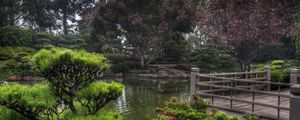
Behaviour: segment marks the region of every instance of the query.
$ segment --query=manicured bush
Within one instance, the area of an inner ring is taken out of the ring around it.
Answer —
[[[89,85],[89,86],[82,89],[76,94],[76,99],[83,107],[87,108],[89,114],[96,114],[98,110],[102,109],[110,100],[115,99],[122,95],[122,93],[124,86],[118,83],[113,82],[109,84],[110,83],[100,82],[95,82]],[[100,98],[102,99],[99,99]]]
[[[52,90],[71,108],[72,112],[77,112],[74,103],[74,97],[77,92],[91,83],[97,80],[100,73],[104,71],[109,67],[107,63],[105,58],[101,55],[92,53],[88,53],[82,50],[78,51],[78,50],[73,51],[68,49],[56,48],[57,49],[46,50],[42,50],[37,53],[33,58],[34,63],[43,76],[48,79],[52,86]]]
[[[68,118],[68,120],[123,120],[122,116],[117,113],[108,111],[109,110],[101,110],[94,115],[77,115],[71,114],[64,116],[64,118]]]
[[[16,56],[15,55],[14,51],[12,47],[0,47],[0,60],[5,60],[12,59]]]
[[[246,114],[243,116],[245,120],[259,120],[258,117],[250,114]]]
[[[240,120],[236,117],[232,117],[227,115],[223,112],[220,112],[216,110],[211,110],[211,112],[208,112],[207,107],[208,107],[208,103],[204,102],[203,100],[196,96],[193,96],[193,99],[189,102],[183,101],[185,100],[180,100],[176,98],[171,98],[170,101],[167,101],[164,108],[157,108],[156,111],[160,114],[156,120]]]
[[[31,44],[32,46],[33,47],[37,49],[45,48],[45,46],[52,45],[52,41],[54,40],[55,36],[49,33],[45,32],[38,32],[33,34],[33,39]]]
[[[6,107],[0,106],[0,119],[3,120],[30,120],[30,119],[13,110]]]
[[[0,47],[0,60],[3,60],[14,59],[20,55],[22,55],[18,53],[25,53],[29,55],[31,55],[35,53],[35,49],[27,47]]]
[[[10,85],[6,84],[2,84],[0,87],[0,105],[5,106],[27,117],[31,119],[45,119],[49,117],[48,115],[52,108],[57,105],[55,96],[50,90],[49,86],[46,84],[37,84],[32,86],[16,84]]]
[[[124,74],[129,72],[129,68],[126,64],[122,63],[117,63],[119,64],[115,64],[110,67],[111,71],[114,73],[123,73]]]
[[[56,36],[52,39],[54,40],[51,40],[51,44],[57,47],[60,47],[72,49],[81,49],[86,47],[87,46],[85,38],[83,38],[83,36],[77,34],[75,35],[60,36]]]
[[[116,64],[124,62],[126,59],[124,55],[120,54],[106,54],[105,57],[109,59],[107,60],[109,60],[114,64]]]
[[[273,60],[271,64],[273,65],[271,66],[282,66],[283,67],[285,63],[285,61],[283,60]]]
[[[274,60],[270,62],[271,64],[271,80],[274,82],[284,82],[289,83],[290,77],[291,65],[287,64],[287,62],[283,60]],[[258,71],[263,71],[265,65],[261,64],[259,65],[257,65],[255,70]]]
[[[99,74],[108,68],[108,64],[106,64],[106,58],[100,55],[83,51],[74,51],[67,49],[56,48],[51,50],[40,50],[33,58],[34,63],[43,76],[48,79],[49,83],[40,84],[36,84],[32,86],[16,84],[10,85],[4,84],[0,86],[0,105],[1,105],[16,111],[26,117],[32,119],[48,120],[67,119],[82,119],[86,118],[91,119],[117,119],[115,120],[123,119],[118,114],[110,112],[101,112],[100,110],[110,101],[115,99],[121,95],[124,86],[118,83],[113,83],[95,82],[98,78]]]
[[[0,30],[0,46],[4,47],[5,46],[25,46],[30,45],[27,43],[30,43],[32,39],[32,35],[31,31],[25,30],[24,28],[18,27],[6,27]]]
[[[4,54],[6,50],[9,56],[10,57],[6,56],[6,58],[10,58],[9,59],[5,59],[5,60],[2,64],[4,65],[0,69],[1,74],[8,71],[14,75],[21,76],[21,77],[29,75],[34,75],[34,72],[32,68],[31,59],[32,55],[35,53],[35,49],[27,47],[4,47],[0,48],[0,54],[2,50]],[[8,75],[3,75],[6,76],[4,79],[7,79]],[[3,59],[5,56],[2,56]],[[0,56],[1,58],[1,53]]]

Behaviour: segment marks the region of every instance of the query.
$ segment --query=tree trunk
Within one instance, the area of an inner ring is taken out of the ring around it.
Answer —
[[[251,68],[250,63],[239,62],[240,66],[241,72],[247,72],[251,71]]]
[[[72,113],[76,114],[77,112],[76,108],[74,104],[73,99],[69,101],[68,104],[72,112]]]
[[[64,35],[67,35],[68,33],[68,29],[67,16],[66,9],[63,9],[63,31]]]
[[[142,68],[145,68],[145,54],[143,52],[140,56],[140,64]]]

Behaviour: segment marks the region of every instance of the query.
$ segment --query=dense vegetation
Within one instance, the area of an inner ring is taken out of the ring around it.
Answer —
[[[159,114],[157,119],[155,120],[182,120],[186,119],[193,120],[240,120],[239,118],[232,116],[230,116],[226,115],[226,113],[213,109],[209,111],[207,108],[209,104],[205,102],[201,99],[196,96],[193,96],[192,100],[188,102],[179,99],[175,97],[171,98],[169,101],[165,102],[165,107],[163,108],[157,108],[156,110]],[[245,120],[257,120],[259,119],[255,116],[250,115],[246,114],[244,117]]]
[[[68,49],[56,48],[58,49],[45,50],[41,50],[34,55],[33,60],[34,65],[42,75],[44,77],[49,81],[45,83],[34,84],[33,86],[17,84],[10,85],[6,84],[2,84],[0,88],[1,93],[0,104],[1,105],[13,110],[30,119],[54,119],[73,118],[69,116],[82,116],[75,119],[83,118],[83,116],[88,116],[92,118],[97,118],[99,109],[100,110],[110,101],[120,96],[124,87],[118,83],[111,83],[97,82],[98,75],[107,69],[108,66],[104,57],[100,55],[86,52],[82,50],[80,51],[73,51]],[[120,116],[107,113],[113,115],[111,119],[120,119]],[[100,117],[104,117],[101,114]]]
[[[44,78],[48,81],[31,85],[15,84],[2,84],[0,88],[0,119],[7,119],[97,119],[123,119],[117,114],[103,109],[107,103],[121,95],[123,88],[122,84],[99,82],[100,77],[105,71],[105,75],[122,73],[127,76],[132,71],[155,71],[147,65],[156,64],[175,64],[174,69],[178,69],[184,72],[188,71],[193,67],[199,67],[201,72],[248,71],[262,71],[265,65],[271,66],[272,71],[271,76],[273,82],[289,82],[290,69],[299,67],[300,39],[299,24],[300,6],[298,0],[275,0],[271,1],[259,0],[254,1],[232,0],[108,0],[0,0],[0,79],[14,82],[39,80]],[[174,117],[181,119],[219,119],[224,118],[232,120],[237,118],[229,117],[221,112],[213,111],[209,113],[203,112],[207,105],[200,100],[195,103],[181,103],[175,98],[166,104],[167,108],[159,109],[163,114],[157,119],[168,119]]]

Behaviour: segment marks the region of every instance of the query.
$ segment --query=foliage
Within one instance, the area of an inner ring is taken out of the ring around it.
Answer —
[[[2,84],[0,87],[0,94],[1,92],[0,101],[0,105],[5,106],[29,118],[34,119],[45,119],[49,117],[48,114],[53,112],[52,108],[57,105],[55,96],[50,90],[47,84],[37,84],[32,86],[16,84],[10,85],[6,84]]]
[[[10,25],[11,26],[15,25],[16,20],[17,21],[15,17],[17,17],[20,11],[20,6],[21,8],[20,4],[17,4],[21,1],[19,0],[1,0],[0,3],[0,29]]]
[[[164,39],[163,34],[170,33],[179,35],[182,33],[187,33],[193,31],[192,27],[194,23],[196,16],[196,11],[199,0],[183,0],[161,1],[151,1],[129,0],[124,1],[120,0],[113,0],[106,2],[99,2],[95,10],[91,14],[89,19],[92,20],[94,31],[95,33],[99,33],[106,38],[116,39],[121,37],[124,41],[127,47],[134,47],[134,52],[139,56],[141,65],[143,67],[150,63],[158,57],[162,50],[161,44]],[[171,39],[170,37],[165,39]]]
[[[101,55],[93,53],[87,53],[86,51],[80,50],[81,51],[76,50],[72,51],[72,50],[60,48],[48,50],[40,50],[33,58],[34,63],[43,76],[48,79],[51,84],[51,88],[55,94],[66,103],[75,114],[76,110],[73,99],[74,99],[76,93],[81,89],[85,87],[93,82],[97,80],[99,74],[108,69],[108,64],[106,64],[106,58]]]
[[[137,69],[141,68],[140,63],[136,61],[125,61],[124,64],[125,64],[131,69]]]
[[[208,72],[215,71],[222,69],[226,69],[227,70],[235,67],[235,62],[236,60],[230,55],[225,52],[225,51],[217,49],[217,48],[214,43],[206,42],[197,49],[196,49],[192,51],[188,54],[186,56],[186,63],[190,65],[186,65],[186,67],[196,66]],[[189,70],[191,69],[189,68],[185,68]]]
[[[282,60],[295,59],[296,55],[296,48],[291,37],[281,37],[279,40],[279,44],[271,45],[266,46],[266,47],[261,49],[258,54],[258,55],[254,60],[253,62],[259,62],[259,63],[263,62],[267,62],[271,60],[282,59]]]
[[[1,112],[0,117],[0,119],[7,120],[31,120],[29,119],[17,112],[15,112],[15,111],[5,107],[1,106],[0,107],[0,114]]]
[[[4,84],[0,86],[1,97],[0,98],[0,105],[7,107],[8,108],[1,107],[0,111],[2,111],[0,117],[10,119],[18,117],[26,119],[28,118],[33,119],[38,119],[45,120],[43,119],[51,120],[55,120],[58,118],[65,118],[77,120],[80,120],[84,118],[93,119],[97,119],[104,118],[116,120],[122,119],[122,117],[115,113],[110,112],[101,110],[108,102],[119,97],[122,93],[123,87],[124,86],[118,83],[113,83],[95,82],[79,91],[76,95],[76,102],[81,104],[77,104],[77,109],[81,109],[79,113],[74,113],[70,111],[64,107],[60,107],[61,103],[49,86],[49,84],[44,83],[40,84],[36,84],[32,86],[27,85],[15,84],[12,85]],[[17,116],[12,117],[11,114],[15,114]],[[9,114],[2,115],[5,112]]]
[[[21,4],[21,12],[23,12],[22,18],[25,23],[26,21],[29,25],[34,26],[35,29],[42,31],[46,31],[46,29],[47,27],[49,31],[50,30],[56,27],[56,22],[55,17],[57,17],[55,12],[53,12],[53,7],[52,0],[45,0],[41,1],[35,0],[23,0]],[[25,13],[27,14],[24,14]]]
[[[52,45],[56,46],[57,47],[62,47],[72,49],[81,49],[86,47],[86,41],[85,36],[83,36],[80,34],[76,34],[72,35],[60,36],[55,36],[53,40],[51,41]]]
[[[274,60],[270,62],[271,68],[271,80],[274,82],[284,82],[288,83],[290,79],[290,72],[292,68],[290,67],[293,67],[289,64],[291,63],[289,63],[283,60]],[[264,64],[260,64],[258,65],[257,65],[255,70],[258,71],[263,71],[264,69],[265,64],[264,66]]]
[[[283,60],[273,60],[271,64],[273,69],[279,69],[285,67],[285,65],[284,67],[285,61]]]
[[[101,110],[94,115],[90,115],[86,116],[82,115],[72,115],[66,116],[63,118],[68,118],[68,120],[123,120],[122,115],[121,117],[118,113],[112,112],[110,112],[106,110]]]
[[[245,114],[244,117],[245,120],[259,120],[258,117],[255,116],[250,114]]]
[[[33,38],[31,39],[33,39],[31,44],[32,44],[34,48],[38,49],[43,48],[48,45],[51,45],[53,40],[54,40],[55,36],[49,33],[45,32],[35,32],[37,33],[33,33]]]
[[[21,55],[22,57],[21,53],[25,53],[29,55],[30,55],[35,53],[35,49],[33,49],[29,47],[0,47],[0,60],[4,60],[13,59],[19,58]]]
[[[129,72],[129,68],[126,64],[122,63],[117,63],[119,64],[115,64],[110,67],[111,71],[114,73],[123,73],[124,74]]]
[[[4,60],[3,63],[0,63],[4,66],[0,67],[1,76],[0,78],[5,79],[13,75],[21,76],[22,77],[30,75],[30,76],[34,75],[34,71],[32,67],[31,60],[30,60],[32,55],[35,53],[35,50],[31,48],[27,47],[1,47],[0,50],[0,57],[1,59],[0,60]],[[4,53],[9,53],[7,54]],[[4,54],[1,54],[2,53]]]
[[[109,84],[108,83],[100,82],[95,82],[86,87],[81,90],[76,94],[76,98],[83,107],[87,108],[89,114],[95,114],[99,110],[105,106],[111,100],[115,99],[122,95],[123,88],[124,88],[121,84],[113,82]]]
[[[193,100],[189,102],[186,102],[182,100],[178,100],[177,98],[171,98],[169,102],[168,100],[165,104],[165,108],[157,108],[156,111],[162,114],[158,116],[157,120],[183,120],[187,119],[192,120],[239,120],[239,119],[235,117],[227,116],[224,112],[220,112],[215,110],[212,110],[211,113],[207,113],[207,110],[208,104],[202,100],[195,96],[193,96]]]
[[[25,28],[15,27],[6,27],[2,29],[0,29],[0,46],[4,47],[5,46],[24,46],[28,45],[29,42],[30,44],[32,37],[32,33],[28,30],[23,29]]]
[[[285,73],[281,70],[279,70],[275,69],[271,71],[271,80],[274,82],[283,82],[285,77]]]
[[[92,9],[95,6],[96,0],[86,0],[82,1],[74,0],[54,0],[52,1],[51,1],[53,5],[52,7],[56,14],[56,19],[62,21],[61,27],[63,28],[63,33],[64,35],[68,35],[71,31],[73,29],[69,29],[72,27],[68,22],[69,20],[72,24],[76,24],[80,22],[80,21],[76,19],[76,15],[81,16],[83,19],[86,13],[87,15],[88,10]]]
[[[110,66],[110,70],[114,73],[124,73],[122,74],[128,73],[130,68],[129,67],[125,62],[126,58],[124,55],[118,53],[116,54],[107,54],[104,56],[112,62],[111,68]]]
[[[228,2],[227,0],[213,0],[209,2],[203,1],[203,5],[199,13],[199,24],[200,32],[208,36],[208,38],[217,43],[219,47],[225,50],[238,60],[241,67],[241,71],[250,71],[250,64],[257,55],[260,50],[270,44],[278,43],[277,39],[281,36],[285,34],[289,31],[289,26],[291,22],[293,15],[285,15],[288,14],[292,14],[294,4],[290,1],[282,1],[278,0],[272,1],[259,0],[253,1],[245,1],[241,2],[240,0],[232,1]]]
[[[123,63],[126,59],[126,57],[122,54],[116,53],[118,54],[106,54],[105,57],[113,63],[115,64],[119,63]]]
[[[99,113],[99,110],[103,108],[108,102],[115,99],[121,95],[123,90],[124,86],[118,83],[113,83],[95,82],[97,79],[99,74],[108,68],[105,57],[94,53],[88,53],[84,51],[73,51],[68,49],[56,48],[57,49],[45,50],[41,50],[33,56],[33,60],[35,65],[45,78],[47,78],[50,84],[47,83],[37,84],[31,86],[27,85],[13,84],[14,85],[2,84],[0,87],[0,105],[4,106],[17,112],[31,119],[44,119],[51,120],[71,118],[74,119],[82,119],[86,117],[90,119],[98,119],[102,118],[113,119],[122,119],[118,114],[109,112]]]

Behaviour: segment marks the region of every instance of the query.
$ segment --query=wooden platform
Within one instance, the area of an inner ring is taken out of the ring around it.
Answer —
[[[239,112],[243,112],[252,113],[252,105],[250,104],[238,102],[233,101],[233,107],[234,108],[230,109],[230,100],[226,100],[219,98],[214,98],[214,102],[213,106],[214,106],[220,109],[228,110],[236,112],[241,111]],[[261,116],[265,118],[272,119],[278,119],[277,116],[277,109],[270,108],[262,106],[256,105],[255,104],[254,110],[254,114],[256,114]],[[258,102],[273,105],[278,105],[278,97],[276,96],[264,95],[260,94],[256,94],[255,97],[255,102]],[[251,101],[252,99],[252,94],[241,93],[239,94],[233,96],[233,97],[241,100],[246,100]],[[279,119],[282,120],[289,120],[289,111],[283,110],[281,110]],[[280,102],[280,106],[287,107],[289,107],[289,98],[281,98]],[[289,95],[290,94],[290,90],[289,89],[285,89],[280,93]],[[208,98],[207,97],[206,101],[210,103],[212,99]]]

